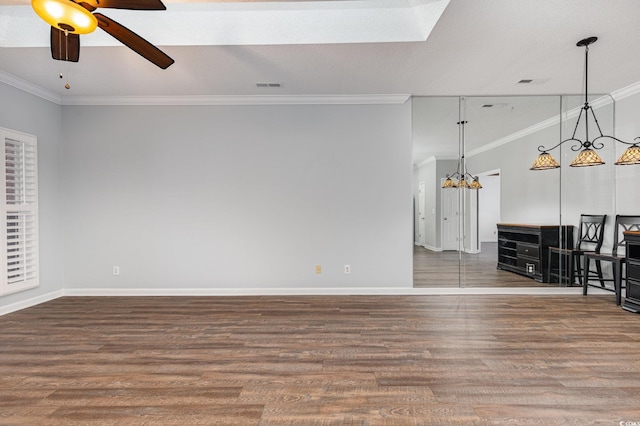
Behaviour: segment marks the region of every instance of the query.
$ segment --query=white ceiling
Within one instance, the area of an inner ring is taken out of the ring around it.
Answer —
[[[240,2],[186,2],[173,3],[167,0],[166,11],[142,11],[115,9],[100,9],[104,13],[159,45],[165,46],[250,45],[329,44],[395,42],[424,42],[451,0],[343,0],[289,1],[283,0]],[[14,16],[12,20],[7,20],[6,30],[0,40],[0,47],[47,47],[49,43],[49,28],[35,14],[27,0],[23,5],[5,5],[6,15]],[[84,46],[119,46],[118,42],[100,29],[81,38]]]
[[[42,90],[64,105],[115,98],[174,99],[193,103],[267,96],[287,98],[310,97],[334,99],[347,96],[400,100],[406,95],[429,96],[501,96],[543,94],[578,94],[582,92],[584,49],[574,46],[578,40],[592,35],[600,38],[590,49],[590,92],[609,93],[640,81],[640,0],[451,0],[427,39],[433,9],[447,0],[358,0],[259,2],[165,2],[168,11],[148,12],[101,9],[102,13],[122,23],[158,46],[176,61],[168,70],[160,69],[98,31],[83,37],[79,64],[51,60],[48,44],[48,28],[31,10],[28,0],[0,0],[0,77],[0,81],[19,81]],[[281,88],[259,88],[256,83],[281,83]],[[516,84],[520,79],[535,79],[535,84]],[[11,47],[17,38],[30,46]],[[68,79],[71,89],[63,88]]]

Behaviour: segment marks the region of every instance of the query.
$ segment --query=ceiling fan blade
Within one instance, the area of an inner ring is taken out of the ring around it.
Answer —
[[[167,10],[161,0],[76,0],[76,2],[89,10],[94,10],[97,8],[110,8],[136,10]]]
[[[99,13],[93,13],[98,21],[98,26],[125,45],[159,67],[165,69],[175,62],[175,61],[155,46],[132,31],[113,20]]]
[[[79,34],[67,33],[54,27],[51,27],[50,39],[51,51],[53,59],[74,62],[78,62],[80,50]]]

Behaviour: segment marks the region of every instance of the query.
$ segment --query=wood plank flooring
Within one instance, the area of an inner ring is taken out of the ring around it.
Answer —
[[[413,260],[414,268],[414,288],[441,287],[555,287],[559,284],[548,284],[540,283],[528,277],[510,272],[497,269],[497,243],[482,243],[482,251],[478,254],[462,253],[462,259],[457,251],[449,251],[435,252],[419,246],[414,246]]]
[[[591,296],[325,296],[267,297],[65,297],[0,317],[0,424],[23,425],[429,425],[577,425],[594,424],[617,425],[621,422],[640,422],[640,316],[619,309],[610,297]]]

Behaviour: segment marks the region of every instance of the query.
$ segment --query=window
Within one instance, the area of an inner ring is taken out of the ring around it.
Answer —
[[[37,184],[37,144],[34,136],[24,134],[0,128],[0,140],[4,141],[4,159],[1,163],[0,176],[2,180],[0,187],[0,195],[2,210],[1,214],[3,219],[0,226],[0,296],[39,286],[38,209]]]

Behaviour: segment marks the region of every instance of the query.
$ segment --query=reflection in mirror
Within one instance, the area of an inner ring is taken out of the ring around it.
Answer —
[[[458,122],[460,115],[460,100],[456,97],[413,97],[412,102],[412,127],[413,141],[414,189],[414,287],[458,287],[460,278],[459,225],[459,200],[456,191],[441,189],[446,175],[455,172],[460,155]]]
[[[559,127],[560,97],[554,96],[466,97],[467,132],[465,157],[469,168],[483,180],[483,190],[477,194],[476,204],[472,199],[466,212],[464,245],[466,253],[474,253],[474,247],[479,246],[478,254],[474,256],[464,256],[461,268],[461,282],[463,286],[482,286],[527,287],[548,286],[546,275],[546,247],[558,239],[560,205],[559,193],[560,189],[557,175],[535,175],[529,169],[533,160],[529,153],[536,151],[538,145],[559,139]]]
[[[615,225],[617,215],[640,217],[640,200],[632,186],[640,175],[639,165],[616,165],[622,155],[640,135],[640,126],[636,121],[640,100],[632,91],[623,91],[613,96],[589,95],[588,101],[599,121],[579,122],[578,118],[585,105],[584,96],[434,97],[413,97],[414,189],[415,217],[414,286],[526,286],[560,287],[588,285],[613,291],[614,275],[611,262],[566,251],[576,249],[579,241],[581,220],[606,215],[600,249],[601,254],[611,254],[616,240],[620,242],[623,236]],[[604,164],[591,167],[570,167],[581,147],[570,142],[559,143],[574,136],[582,142],[601,132],[629,143],[604,138],[598,153]],[[445,192],[441,187],[446,175],[455,172],[461,164],[482,182],[482,190]],[[548,150],[560,167],[546,170],[530,170],[541,151]],[[466,120],[463,148],[457,121]],[[594,270],[587,276],[583,270],[588,257]],[[618,256],[624,256],[624,246],[618,246]],[[588,235],[593,236],[595,229],[590,224]],[[447,226],[452,216],[454,224]]]
[[[578,142],[572,147],[563,148],[562,155],[563,216],[567,223],[575,222],[574,217],[582,212],[590,211],[606,217],[600,246],[592,249],[600,253],[588,253],[578,255],[574,263],[575,267],[566,267],[568,278],[566,285],[583,285],[584,294],[595,292],[589,288],[595,287],[596,292],[606,290],[605,294],[610,294],[612,304],[621,304],[626,273],[624,235],[623,231],[628,230],[640,229],[640,199],[632,187],[640,175],[640,168],[635,160],[624,155],[630,153],[629,149],[638,133],[637,119],[630,114],[633,109],[633,100],[624,100],[622,108],[618,109],[612,96],[596,96],[588,98],[598,123],[590,122],[588,127],[589,139],[603,164],[590,167],[563,167],[576,159],[576,150],[580,149]],[[563,131],[566,138],[571,136],[577,122],[575,108],[567,107],[564,114]],[[576,140],[586,141],[587,124],[580,123],[577,128]],[[568,106],[576,103],[575,97],[567,97],[563,100]],[[605,137],[597,139],[601,130]],[[617,111],[622,111],[622,117],[618,116]]]
[[[550,256],[551,264],[551,276],[562,286],[581,286],[586,282],[595,278],[599,281],[606,276],[612,276],[608,266],[599,261],[591,263],[595,272],[588,274],[585,270],[585,252],[594,251],[611,251],[613,237],[613,224],[617,210],[615,197],[616,179],[616,149],[614,140],[602,140],[603,144],[602,148],[597,150],[597,155],[603,160],[604,164],[588,167],[571,167],[583,150],[579,142],[591,140],[599,134],[598,124],[604,134],[612,135],[614,131],[614,104],[609,96],[590,96],[589,101],[597,118],[597,125],[592,116],[580,116],[585,100],[579,96],[563,96],[562,103],[561,140],[575,137],[576,141],[571,140],[550,151],[560,165],[559,169],[561,186],[560,209],[562,223],[574,230],[573,241],[567,240],[568,249],[553,251]],[[556,143],[544,145],[553,147]],[[545,173],[549,171],[534,172]]]
[[[414,287],[471,285],[475,287],[516,286],[525,287],[548,286],[548,245],[560,245],[562,225],[561,208],[561,169],[538,173],[529,170],[535,158],[538,146],[559,142],[561,135],[560,115],[563,104],[573,107],[574,99],[563,99],[558,96],[508,96],[510,97],[413,98],[415,226]],[[472,176],[478,176],[483,186],[482,190],[454,190],[452,197],[440,187],[444,178],[455,171],[461,160]],[[446,222],[447,207],[451,207],[460,226],[451,226],[452,232],[447,232]],[[457,122],[465,119],[464,150],[460,149],[459,129]],[[508,225],[500,239],[498,223]]]

